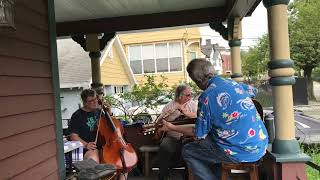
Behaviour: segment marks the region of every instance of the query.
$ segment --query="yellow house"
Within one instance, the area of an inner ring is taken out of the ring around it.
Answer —
[[[190,81],[186,70],[186,66],[191,59],[201,56],[200,28],[196,27],[191,28],[179,28],[157,31],[153,30],[118,35],[124,48],[128,63],[130,65],[132,72],[138,83],[142,83],[146,80],[144,75],[155,75],[157,80],[159,80],[161,74],[167,78],[168,85],[171,86],[177,84],[181,81]]]
[[[127,59],[122,45],[120,41],[118,36],[117,36],[111,40],[108,44],[104,51],[103,51],[100,63],[101,69],[101,80],[105,87],[105,91],[109,94],[118,93],[123,92],[130,89],[132,85],[137,84],[137,83],[134,76]]]

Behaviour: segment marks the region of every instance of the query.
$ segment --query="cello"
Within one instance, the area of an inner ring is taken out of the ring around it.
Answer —
[[[111,117],[108,112],[106,107],[98,97],[100,106],[101,104],[101,108],[100,117],[98,123],[98,128],[97,132],[96,141],[97,142],[98,135],[103,143],[102,149],[102,153],[100,155],[100,159],[101,163],[111,164],[116,167],[118,173],[125,173],[130,172],[137,163],[138,159],[135,151],[131,144],[126,142],[123,136],[124,131],[120,121],[114,117]]]

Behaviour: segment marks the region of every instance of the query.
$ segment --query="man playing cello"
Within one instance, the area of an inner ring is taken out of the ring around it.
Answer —
[[[97,95],[95,91],[91,89],[86,89],[81,92],[81,97],[83,104],[83,106],[73,113],[70,123],[69,131],[71,135],[71,140],[75,141],[79,141],[83,144],[84,148],[84,158],[88,159],[92,159],[99,163],[99,155],[98,150],[102,146],[97,146],[95,142],[97,129],[97,122],[99,119],[99,113]]]
[[[91,89],[84,89],[81,94],[81,98],[83,103],[83,107],[79,108],[76,112],[74,112],[71,118],[69,130],[71,134],[71,140],[75,141],[79,141],[83,144],[84,148],[84,159],[92,159],[98,163],[100,163],[99,154],[99,150],[103,149],[101,143],[96,143],[98,122],[101,116],[101,111],[98,104],[98,98],[96,91]],[[118,177],[120,180],[125,179],[126,174],[120,174]],[[108,113],[111,115],[111,109],[107,108]],[[102,98],[101,95],[99,98]]]

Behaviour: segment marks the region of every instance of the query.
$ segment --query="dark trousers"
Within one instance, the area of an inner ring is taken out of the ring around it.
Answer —
[[[168,178],[169,174],[169,169],[177,165],[181,160],[182,159],[181,156],[182,145],[181,140],[168,136],[167,136],[163,138],[161,144],[160,143],[160,148],[158,152],[159,172],[159,179],[164,179]]]
[[[237,161],[230,159],[223,150],[220,149],[208,135],[205,139],[189,143],[183,146],[182,155],[189,168],[191,169],[192,173],[197,180],[219,180],[221,177],[221,163],[224,162],[233,163],[237,163]]]

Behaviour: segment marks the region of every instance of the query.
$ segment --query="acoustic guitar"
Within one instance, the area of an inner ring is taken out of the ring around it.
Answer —
[[[156,140],[160,140],[163,136],[164,138],[165,132],[159,130],[163,125],[162,121],[167,119],[161,119],[156,122],[157,123],[152,123],[146,124],[143,126],[142,133],[145,135],[150,135],[154,134],[154,139]],[[169,121],[174,125],[179,125],[194,124],[196,120],[196,118],[189,118],[183,115],[181,115],[173,121]]]

